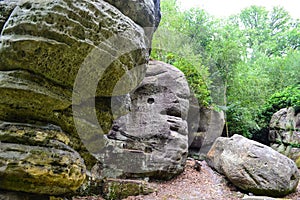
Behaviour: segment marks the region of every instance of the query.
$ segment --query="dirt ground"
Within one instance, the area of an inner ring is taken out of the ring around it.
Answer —
[[[126,198],[126,200],[239,200],[243,198],[245,194],[241,192],[229,182],[221,175],[214,171],[209,167],[205,161],[198,162],[201,164],[201,169],[197,168],[195,164],[196,161],[191,159],[187,161],[185,171],[181,175],[170,181],[159,183],[151,183],[157,189],[154,193],[147,195]],[[299,184],[296,192],[285,197],[287,199],[300,200],[300,184]],[[74,200],[103,200],[103,198],[94,196],[95,197],[88,197],[74,198]]]

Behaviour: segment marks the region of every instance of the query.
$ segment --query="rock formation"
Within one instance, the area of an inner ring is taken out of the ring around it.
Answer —
[[[76,190],[84,182],[86,174],[86,168],[83,160],[78,153],[68,146],[70,139],[56,127],[46,127],[20,124],[6,123],[2,122],[0,125],[0,138],[1,142],[0,149],[0,171],[1,189],[17,191],[25,191],[31,193],[57,195],[68,193]]]
[[[130,113],[115,120],[112,129],[107,136],[107,144],[105,149],[95,156],[101,161],[103,170],[101,176],[108,177],[137,177],[164,178],[168,179],[183,171],[188,152],[188,134],[187,119],[189,104],[189,88],[186,80],[182,72],[170,65],[155,61],[150,61],[146,76],[142,83],[131,93],[131,104]]]
[[[300,179],[300,175],[296,165],[292,160],[269,147],[254,141],[245,138],[239,135],[235,135],[230,138],[218,138],[207,155],[207,162],[209,165],[220,173],[224,175],[236,186],[244,190],[257,195],[264,195],[277,197],[284,196],[295,191]]]
[[[221,136],[222,134],[225,122],[224,118],[224,114],[221,110],[221,112],[216,111],[212,109],[205,108],[201,108],[198,112],[194,112],[195,114],[200,116],[200,118],[197,125],[197,129],[193,135],[190,135],[190,140],[189,153],[192,157],[193,156],[199,157],[200,159],[204,158],[217,138]],[[189,120],[189,123],[193,122],[196,118],[198,116],[193,116],[194,120],[193,119]]]
[[[48,195],[59,195],[72,192],[79,188],[85,180],[86,176],[95,164],[100,161],[94,151],[86,146],[87,143],[97,143],[101,150],[103,144],[103,134],[108,133],[112,126],[113,120],[127,114],[131,105],[129,93],[143,80],[146,73],[152,34],[160,20],[159,0],[136,1],[128,0],[121,2],[130,6],[125,8],[116,1],[93,0],[89,1],[60,0],[56,1],[45,0],[41,1],[28,0],[24,1],[12,0],[0,0],[0,7],[0,123],[0,189]],[[145,30],[143,26],[153,27]],[[122,106],[114,106],[112,102]],[[96,175],[102,173],[98,171]]]
[[[272,144],[271,145],[272,148],[294,160],[300,169],[300,113],[297,113],[294,108],[285,108],[280,110],[273,115],[271,119],[270,126],[269,139]]]

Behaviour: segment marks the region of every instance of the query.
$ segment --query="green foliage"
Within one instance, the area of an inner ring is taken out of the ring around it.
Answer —
[[[277,92],[274,93],[267,102],[263,105],[259,118],[259,123],[262,128],[266,127],[270,121],[271,118],[274,113],[283,108],[289,107],[293,107],[297,108],[300,107],[300,83],[294,85],[286,87],[284,90]]]
[[[207,107],[209,106],[211,101],[210,96],[210,92],[208,88],[209,83],[210,84],[209,80],[205,80],[203,74],[204,73],[208,74],[208,73],[207,69],[203,66],[202,66],[198,68],[183,58],[177,58],[172,64],[179,69],[184,73],[186,77],[190,87],[196,98],[197,98],[200,105]]]
[[[209,106],[211,101],[210,97],[209,84],[210,86],[209,72],[208,68],[203,63],[203,59],[204,47],[209,39],[208,30],[209,18],[207,12],[206,14],[203,10],[195,9],[183,12],[179,10],[175,0],[165,0],[161,2],[162,21],[154,36],[152,44],[151,58],[158,60],[160,60],[173,65],[182,71],[185,75],[191,89],[197,98],[200,105],[203,106]]]
[[[288,12],[280,7],[275,7],[270,11],[263,7],[253,6],[244,9],[239,14],[222,19],[217,19],[200,9],[193,9],[185,11],[180,10],[175,0],[162,0],[161,5],[163,19],[160,26],[154,37],[153,44],[152,58],[164,61],[173,65],[183,71],[187,78],[191,88],[197,96],[200,103],[206,106],[210,104],[226,112],[226,122],[230,135],[239,134],[259,140],[266,140],[268,131],[267,127],[271,115],[283,106],[287,106],[289,101],[294,106],[294,98],[298,98],[299,90],[289,88],[300,80],[299,66],[300,60],[300,53],[299,49],[300,43],[300,20],[292,19]]]
[[[203,106],[209,106],[211,100],[210,97],[210,92],[208,89],[209,80],[205,80],[204,77],[206,77],[208,73],[207,69],[203,66],[198,66],[190,62],[186,59],[176,54],[170,52],[166,53],[160,50],[154,49],[152,53],[152,58],[155,59],[162,60],[167,63],[171,64],[183,72],[189,84],[190,89],[191,89],[195,96],[198,100],[199,104]],[[159,55],[165,55],[165,57],[159,57]]]

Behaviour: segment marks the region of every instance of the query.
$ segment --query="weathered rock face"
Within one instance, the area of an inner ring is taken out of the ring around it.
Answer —
[[[144,31],[130,19],[125,17],[121,12],[106,2],[99,0],[81,2],[69,0],[62,0],[58,1],[28,1],[21,3],[16,7],[7,20],[1,34],[2,43],[0,55],[0,60],[1,70],[17,70],[29,71],[33,74],[48,79],[65,88],[72,88],[80,67],[86,62],[90,65],[99,65],[95,67],[87,69],[86,73],[101,67],[105,69],[97,71],[90,75],[98,76],[103,75],[99,84],[98,95],[110,96],[114,85],[119,78],[137,65],[141,65],[146,64],[148,57]],[[131,49],[118,49],[120,46],[127,44],[132,45]],[[102,60],[89,57],[91,54],[99,56]],[[141,81],[143,77],[139,77],[135,76],[132,80]],[[103,60],[104,56],[108,56],[110,60]],[[122,53],[119,58],[116,49]],[[105,74],[101,74],[104,70],[108,70]],[[116,35],[116,39],[111,39]]]
[[[239,135],[235,135],[230,138],[218,138],[207,155],[207,162],[209,165],[220,173],[225,175],[234,185],[246,191],[248,191],[258,195],[279,196],[284,196],[294,191],[298,184],[300,177],[299,172],[294,162],[290,159],[269,147],[243,137]]]
[[[214,110],[205,108],[201,108],[198,114],[200,114],[200,118],[198,122],[198,129],[196,133],[194,135],[190,136],[191,144],[189,147],[189,151],[190,155],[194,156],[198,156],[201,158],[206,156],[206,155],[217,138],[221,136],[222,134],[225,122],[224,118],[224,114],[223,112],[219,112]]]
[[[0,1],[0,32],[1,32],[5,23],[9,17],[13,10],[16,6],[19,0],[3,0],[5,1]]]
[[[127,113],[131,103],[127,104],[129,97],[128,93],[142,81],[145,75],[149,56],[150,41],[149,32],[145,32],[142,25],[157,26],[160,18],[159,11],[159,0],[139,2],[129,0],[121,2],[132,6],[124,8],[117,6],[117,0],[114,5],[102,0],[81,1],[67,0],[52,1],[48,0],[38,1],[0,0],[0,118],[1,122],[0,129],[0,189],[50,195],[58,195],[74,191],[82,184],[86,176],[86,168],[90,169],[97,161],[86,148],[83,144],[74,122],[74,116],[83,117],[82,124],[87,123],[95,126],[88,116],[81,116],[75,108],[79,107],[85,109],[87,115],[94,111],[104,134],[110,130],[113,119],[121,116]],[[121,102],[122,106],[112,113],[111,97]],[[87,130],[85,134],[89,135],[93,130]],[[119,88],[120,79],[123,85]],[[131,10],[142,8],[145,10]],[[95,138],[86,138],[91,141]]]
[[[107,179],[104,184],[103,187],[103,193],[105,194],[105,198],[108,199],[124,199],[128,197],[129,196],[136,196],[141,194],[145,195],[153,192],[154,190],[150,185],[150,184],[144,181],[136,180],[131,180],[111,179]]]
[[[69,108],[73,105],[81,105],[94,98],[95,94],[100,96],[123,95],[127,93],[144,78],[148,54],[148,48],[144,30],[110,4],[100,0],[80,2],[68,0],[62,1],[43,1],[39,2],[33,1],[20,1],[19,5],[12,10],[16,3],[8,1],[1,2],[2,6],[8,10],[2,19],[6,19],[1,35],[0,54],[0,90],[3,97],[0,101],[0,119],[7,121],[17,121],[21,122],[36,121],[42,121],[58,125],[72,133],[72,112]],[[110,109],[100,109],[96,110],[101,124],[110,127],[112,118],[109,114],[101,111]],[[125,74],[127,79],[125,86],[115,90],[115,85]],[[96,104],[103,104],[101,98]],[[74,84],[74,92],[72,90]]]
[[[275,113],[272,117],[270,124],[269,140],[272,142],[271,147],[276,150],[294,160],[300,169],[300,113],[295,112],[295,108],[284,108]]]
[[[147,37],[148,35],[151,40],[152,35],[159,24],[161,18],[160,11],[160,1],[158,0],[142,0],[138,1],[132,0],[125,1],[113,0],[106,0],[104,1],[108,2],[113,5],[117,8],[124,14],[129,17],[135,22],[139,25],[144,28],[147,33]]]
[[[107,146],[99,154],[95,155],[102,164],[102,177],[141,177],[162,178],[169,179],[183,170],[188,151],[188,142],[187,117],[189,105],[188,99],[190,94],[188,85],[182,72],[172,66],[156,61],[150,61],[146,76],[142,83],[131,95],[131,104],[130,113],[115,120],[113,127],[107,136]]]
[[[49,194],[56,195],[63,194],[74,191],[82,184],[85,179],[85,165],[83,160],[78,153],[68,146],[70,140],[66,135],[55,127],[40,127],[23,124],[10,124],[2,122],[0,125],[0,139],[1,143],[0,148],[0,181],[1,179],[0,189],[27,192],[39,194]]]

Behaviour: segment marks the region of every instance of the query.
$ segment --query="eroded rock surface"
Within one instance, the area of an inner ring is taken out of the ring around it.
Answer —
[[[14,9],[16,7],[19,0],[4,0],[0,1],[0,34],[2,30],[5,23]]]
[[[95,155],[102,164],[102,176],[107,177],[146,177],[164,179],[168,179],[179,173],[183,170],[188,151],[188,139],[187,118],[189,103],[188,99],[190,94],[188,85],[182,72],[170,65],[151,60],[145,78],[141,84],[131,95],[131,104],[130,113],[115,120],[112,129],[107,136],[107,144],[100,154]]]
[[[24,1],[12,0],[0,1],[0,110],[0,177],[0,189],[50,195],[60,195],[74,191],[82,185],[86,176],[86,167],[89,171],[97,161],[84,145],[82,137],[77,128],[88,124],[94,128],[83,133],[89,141],[99,141],[91,137],[98,123],[103,129],[98,136],[100,138],[110,130],[113,119],[127,114],[130,106],[128,93],[142,81],[146,73],[151,39],[138,20],[143,19],[153,27],[157,27],[159,20],[159,1],[121,1],[130,5],[126,11],[117,6],[102,0],[81,1],[67,0],[52,1],[48,0],[39,1],[29,0]],[[113,114],[111,102],[112,97],[122,105]],[[91,120],[90,113],[95,112],[97,123]],[[74,116],[82,119],[76,127]],[[79,107],[85,110],[83,114],[75,108]],[[145,10],[133,10],[139,8],[145,8]]]
[[[300,113],[295,111],[295,109],[291,107],[292,108],[285,108],[280,110],[273,115],[270,124],[269,140],[272,142],[271,147],[276,150],[294,160],[300,169]]]
[[[200,118],[198,122],[198,127],[196,131],[193,136],[192,134],[190,137],[191,143],[189,147],[189,154],[192,156],[196,156],[200,158],[205,158],[206,155],[217,138],[221,136],[223,131],[225,122],[224,118],[224,114],[221,110],[221,112],[216,111],[212,109],[204,108],[200,108],[199,112],[195,112],[195,114],[198,114]]]
[[[244,190],[257,195],[278,196],[284,196],[295,191],[299,181],[300,175],[296,165],[292,160],[269,147],[254,141],[245,138],[239,135],[235,135],[230,138],[218,138],[207,155],[207,161],[209,165],[220,173],[224,175],[236,186]]]
[[[1,143],[0,148],[0,181],[1,179],[0,189],[42,194],[58,195],[73,192],[82,184],[85,179],[85,174],[86,168],[83,160],[77,152],[68,146],[70,140],[65,134],[55,127],[41,127],[22,124],[14,124],[2,122],[0,124],[0,139]]]
[[[85,61],[90,65],[97,65],[87,71],[95,70],[89,77],[103,75],[102,80],[99,85],[98,94],[110,96],[115,83],[122,76],[137,65],[146,64],[148,56],[144,30],[122,14],[119,10],[102,0],[84,1],[61,0],[59,1],[20,1],[18,5],[9,16],[2,31],[1,38],[2,44],[0,54],[0,61],[1,70],[20,70],[29,71],[36,76],[40,76],[45,79],[49,79],[60,86],[67,88],[72,88],[80,67]],[[126,44],[130,44],[132,49],[119,49],[118,47]],[[136,76],[131,80],[141,81],[144,76]],[[101,58],[108,57],[106,61],[95,58],[95,54]],[[97,72],[97,68],[105,68]],[[101,74],[104,70],[108,70],[105,74]],[[122,54],[117,57],[120,52]]]
[[[110,179],[106,179],[103,188],[103,192],[105,195],[106,199],[124,199],[130,196],[145,195],[146,195],[153,192],[155,190],[154,189],[148,182],[139,180],[134,180]]]

